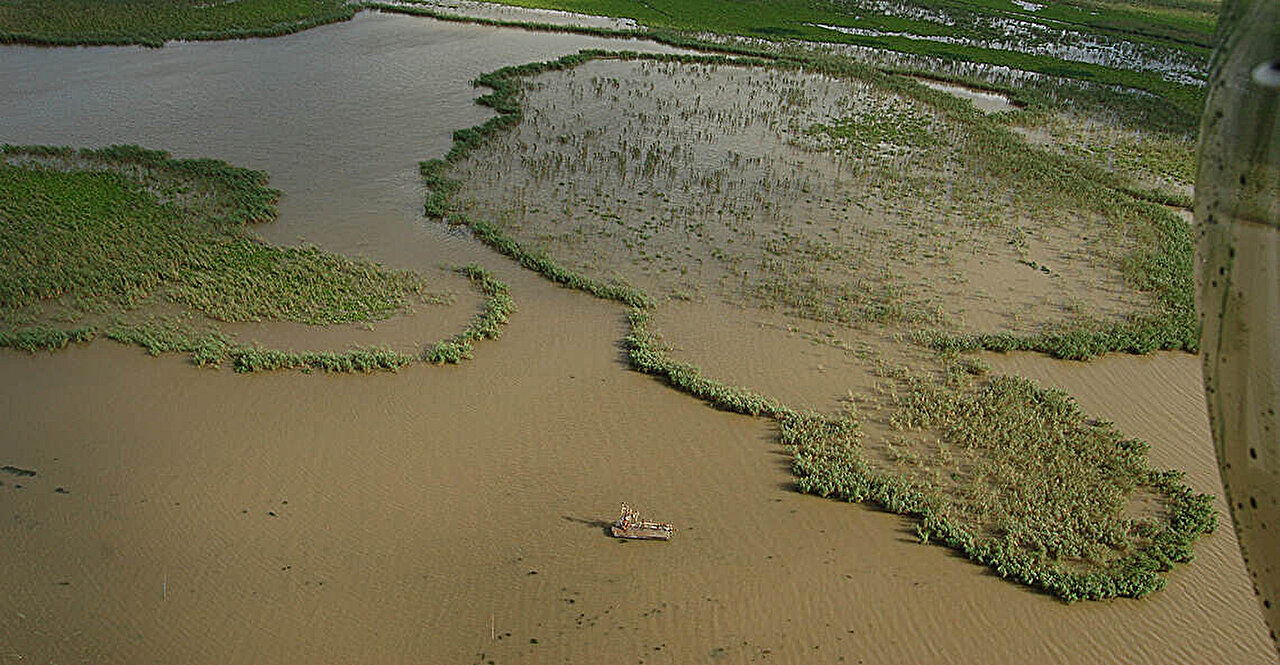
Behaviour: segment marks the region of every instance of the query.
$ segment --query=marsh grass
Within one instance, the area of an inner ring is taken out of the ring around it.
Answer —
[[[129,309],[158,291],[170,300],[222,321],[286,320],[316,325],[383,319],[414,304],[448,301],[445,296],[430,292],[424,279],[407,271],[392,271],[311,248],[277,248],[260,241],[246,230],[244,225],[274,220],[277,192],[265,186],[266,175],[208,160],[172,160],[165,153],[126,146],[98,150],[32,149],[6,145],[0,151],[7,159],[0,167],[0,215],[7,222],[0,233],[0,252],[5,258],[0,286],[0,306],[12,311],[54,299],[86,314],[111,309]]]
[[[47,45],[101,45],[134,44],[160,48],[168,40],[210,40],[277,36],[297,32],[316,26],[351,19],[359,4],[338,0],[237,0],[233,2],[212,2],[204,0],[59,0],[14,0],[0,4],[0,43],[27,43]]]
[[[805,412],[782,421],[782,440],[793,452],[799,490],[849,501],[869,502],[919,520],[915,531],[921,542],[944,544],[989,567],[1001,576],[1043,589],[1068,601],[1143,596],[1164,586],[1161,573],[1193,558],[1192,544],[1215,527],[1216,517],[1209,495],[1195,494],[1183,484],[1181,473],[1150,470],[1146,461],[1146,443],[1122,437],[1110,423],[1088,421],[1069,397],[1017,377],[994,376],[974,385],[945,385],[900,374],[891,388],[894,430],[918,436],[899,437],[903,450],[883,442],[889,463],[875,461],[866,449],[859,423],[852,416],[832,417]],[[1129,503],[1137,496],[1154,496],[1159,507],[1158,515],[1132,516]],[[923,432],[932,445],[913,448]]]
[[[1165,65],[1187,73],[1180,79],[1203,79],[1212,42],[1216,7],[1209,5],[1194,14],[1166,11],[1158,6],[1126,7],[1082,0],[1069,10],[1071,31],[1085,46],[1100,45],[1103,52],[1152,51],[1157,68],[1142,72],[1126,65],[1137,58],[1111,58],[1106,65],[1072,60],[1069,54],[1050,55],[1028,40],[1026,25],[1036,25],[1049,14],[1022,12],[1011,6],[998,7],[956,2],[930,3],[923,15],[907,19],[887,11],[885,3],[812,3],[796,0],[758,5],[743,5],[706,0],[673,0],[657,3],[603,2],[584,5],[573,0],[505,0],[502,4],[587,13],[635,20],[644,25],[635,31],[470,17],[411,3],[371,3],[367,6],[384,11],[425,15],[440,19],[616,37],[642,37],[677,47],[770,57],[807,50],[806,59],[841,46],[884,54],[875,59],[884,70],[937,76],[941,68],[970,65],[994,71],[1036,72],[1036,80],[1025,81],[1027,93],[1023,101],[1041,107],[1087,110],[1103,107],[1125,118],[1152,128],[1174,127],[1176,131],[1195,130],[1203,100],[1203,87],[1192,82],[1170,80],[1159,68]],[[858,26],[860,34],[849,34],[818,27],[827,24]],[[1049,29],[1046,45],[1058,48],[1066,31]],[[945,37],[952,43],[902,37],[903,33]],[[1010,16],[1020,15],[1021,27]]]
[[[265,174],[210,160],[175,160],[163,152],[127,146],[80,150],[45,146],[2,146],[0,168],[0,310],[0,345],[29,351],[52,350],[102,337],[144,348],[149,354],[188,353],[196,366],[217,366],[229,359],[237,372],[295,368],[341,371],[393,370],[418,359],[451,364],[470,356],[474,341],[497,338],[515,305],[505,285],[474,264],[459,270],[485,298],[483,309],[464,331],[416,356],[378,347],[334,353],[285,351],[241,346],[218,330],[218,321],[291,321],[313,325],[375,321],[410,311],[413,305],[450,303],[450,295],[429,290],[425,277],[309,248],[277,248],[260,241],[245,226],[274,220],[277,191],[267,187]]]
[[[967,102],[909,81],[848,63],[584,53],[556,61],[500,70],[476,80],[493,90],[479,100],[499,112],[494,119],[456,133],[454,146],[444,158],[423,163],[428,215],[470,225],[479,239],[561,283],[582,282],[600,296],[619,273],[602,274],[593,264],[632,265],[621,276],[651,293],[673,297],[711,287],[732,298],[750,300],[805,317],[846,324],[907,323],[938,349],[1031,349],[1079,359],[1109,349],[1194,348],[1194,323],[1188,316],[1187,272],[1173,268],[1190,245],[1184,226],[1137,191],[1118,196],[1114,180],[1096,166],[1029,146],[1000,119],[980,115]],[[1052,290],[994,297],[966,287],[966,255],[1053,267],[1052,280],[1028,285]],[[1020,321],[1012,332],[958,332],[953,326],[962,316],[953,303],[976,298],[995,314],[1009,318],[1049,297],[1058,299],[1056,319]],[[560,108],[566,95],[571,105],[611,104],[617,111],[610,130]],[[655,81],[671,76],[677,93],[692,84],[692,105],[654,93]],[[753,152],[719,147],[766,139],[771,131],[783,137],[786,144]],[[548,96],[533,75],[551,72],[565,92]],[[753,98],[748,110],[716,97],[720,88]],[[1032,238],[1005,249],[990,239],[1004,233]],[[605,59],[637,64],[629,69],[579,66]],[[846,84],[863,100],[843,101],[830,92]],[[1084,266],[1081,252],[1111,260]],[[748,87],[762,64],[770,73]],[[522,108],[535,93],[540,101],[528,112]]]
[[[474,343],[481,340],[498,338],[515,309],[515,304],[505,283],[495,279],[488,271],[475,264],[470,264],[459,269],[486,298],[482,309],[462,332],[423,351],[422,359],[437,364],[456,364],[462,360],[471,358]]]
[[[1044,113],[1035,116],[1006,118],[1006,122],[1020,131],[1033,143],[1044,149],[1076,159],[1097,172],[1096,177],[1136,198],[1170,206],[1191,209],[1190,191],[1195,177],[1195,133],[1190,131],[1180,134],[1173,132],[1154,132],[1122,127],[1073,114],[1057,113]]]

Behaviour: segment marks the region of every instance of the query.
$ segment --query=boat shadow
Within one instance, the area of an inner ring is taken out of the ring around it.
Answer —
[[[610,529],[612,522],[606,520],[590,519],[583,518],[566,515],[562,515],[562,519],[570,522],[583,525],[587,527],[600,530],[606,535],[612,535]]]

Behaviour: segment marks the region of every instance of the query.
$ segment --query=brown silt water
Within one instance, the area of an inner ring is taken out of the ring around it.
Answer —
[[[769,421],[720,412],[627,367],[619,342],[628,331],[623,307],[556,287],[454,231],[422,218],[417,162],[444,153],[452,131],[484,120],[471,79],[504,65],[544,60],[587,48],[657,49],[655,45],[362,14],[355,20],[277,39],[170,45],[161,50],[0,48],[0,142],[89,146],[130,143],[267,170],[284,193],[279,220],[258,230],[272,243],[304,243],[434,275],[460,295],[456,304],[374,327],[398,342],[423,342],[462,325],[477,301],[437,268],[477,261],[508,282],[519,308],[500,340],[477,344],[475,359],[450,368],[415,365],[396,373],[348,376],[286,372],[251,375],[195,368],[178,356],[151,358],[135,348],[100,341],[50,354],[0,352],[0,464],[35,473],[0,472],[0,663],[56,662],[121,663],[818,663],[1268,663],[1275,657],[1229,527],[1200,540],[1195,561],[1170,573],[1167,588],[1144,599],[1068,604],[1007,581],[941,547],[920,545],[906,517],[795,493],[789,459]],[[1068,390],[1086,411],[1152,443],[1152,463],[1185,471],[1194,490],[1220,494],[1195,357],[1161,355],[1069,364],[1031,356],[992,357],[993,368]],[[690,305],[661,312],[674,343],[716,375],[765,385],[771,393],[825,407],[821,396],[853,383],[830,376],[847,368],[772,330],[749,315],[698,315]],[[605,535],[622,501],[678,529],[670,542],[626,542]],[[294,346],[343,345],[332,330],[247,325],[234,332]],[[770,371],[756,359],[775,353],[823,365],[820,371]],[[739,335],[717,348],[706,328],[718,318]]]

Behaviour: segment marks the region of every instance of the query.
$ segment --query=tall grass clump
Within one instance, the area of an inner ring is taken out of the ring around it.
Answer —
[[[274,248],[244,230],[246,224],[274,220],[277,192],[265,186],[266,175],[211,160],[171,160],[167,154],[126,145],[97,150],[33,149],[4,145],[0,167],[0,216],[7,222],[0,231],[0,252],[5,258],[0,286],[0,307],[13,311],[53,300],[83,315],[109,308],[130,308],[156,293],[220,321],[284,320],[318,324],[377,320],[417,303],[439,301],[421,277],[309,248]]]

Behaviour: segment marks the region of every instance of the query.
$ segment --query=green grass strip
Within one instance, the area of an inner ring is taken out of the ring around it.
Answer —
[[[59,350],[70,345],[92,341],[97,335],[97,331],[90,327],[78,327],[65,330],[46,326],[29,326],[11,330],[0,330],[0,347],[17,349],[30,352]]]
[[[0,43],[22,43],[59,46],[80,45],[139,45],[159,48],[168,40],[218,40],[277,36],[294,33],[321,25],[348,20],[354,16],[360,4],[337,0],[237,0],[230,2],[194,0],[10,0],[0,4]]]
[[[481,340],[498,338],[516,307],[506,284],[493,278],[489,272],[475,264],[470,264],[459,269],[487,298],[483,307],[464,331],[425,350],[421,357],[425,361],[437,364],[455,364],[464,359],[472,358],[473,343]]]
[[[444,12],[431,7],[371,2],[364,6],[381,11],[422,16],[443,20],[551,32],[571,33],[614,38],[640,38],[679,48],[768,58],[781,57],[812,61],[816,56],[775,53],[761,47],[713,41],[696,36],[698,32],[772,40],[803,39],[815,42],[847,43],[887,51],[936,58],[946,61],[966,61],[1034,72],[1079,82],[1078,87],[1033,82],[1026,85],[1026,98],[1049,107],[1095,108],[1100,103],[1120,113],[1127,121],[1160,131],[1196,132],[1204,99],[1203,87],[1170,82],[1156,73],[1117,69],[1085,62],[1064,61],[1054,57],[892,36],[849,35],[809,26],[804,23],[845,23],[845,14],[816,11],[811,3],[786,2],[790,9],[781,12],[778,7],[727,10],[730,3],[708,0],[704,4],[679,1],[669,14],[642,11],[632,3],[598,5],[573,2],[530,3],[509,1],[500,3],[636,19],[645,25],[634,30],[476,17]],[[884,72],[936,76],[908,66],[881,66]],[[1182,41],[1157,39],[1153,43],[1179,49]],[[1203,44],[1211,43],[1212,29],[1200,27]],[[880,20],[873,16],[859,16],[859,25],[869,25]],[[1140,31],[1124,33],[1124,37],[1146,41]],[[734,15],[727,24],[723,17],[708,21],[707,15]],[[1108,32],[1106,22],[1092,24],[1089,28]],[[1142,92],[1138,94],[1118,94],[1122,90]],[[938,25],[925,23],[927,33]]]

